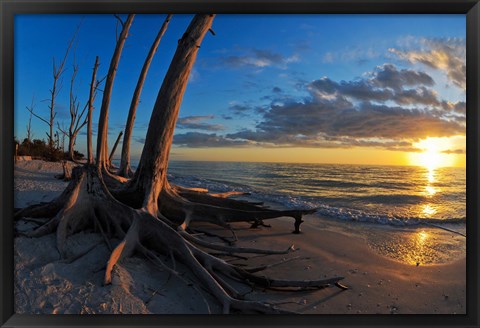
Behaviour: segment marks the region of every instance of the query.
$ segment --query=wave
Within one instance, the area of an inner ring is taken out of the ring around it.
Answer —
[[[334,206],[326,204],[315,197],[300,196],[296,196],[286,193],[272,193],[270,189],[258,187],[253,188],[247,185],[226,181],[200,178],[193,176],[177,176],[169,174],[169,180],[174,184],[186,187],[192,187],[205,188],[212,192],[225,192],[234,190],[249,193],[248,198],[268,204],[279,205],[291,209],[296,208],[313,209],[318,209],[315,215],[339,220],[370,223],[397,226],[409,226],[420,225],[428,223],[435,224],[466,223],[466,217],[428,218],[418,217],[412,216],[370,213],[362,210],[349,208],[342,206]],[[382,198],[382,202],[391,197],[394,204],[393,198],[399,195],[393,196],[376,196]],[[421,197],[412,196],[411,198],[403,199],[408,201],[419,200]]]

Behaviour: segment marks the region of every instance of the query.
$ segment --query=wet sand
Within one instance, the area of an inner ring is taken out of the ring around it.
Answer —
[[[465,237],[433,227],[393,227],[353,222],[347,222],[310,215],[305,216],[301,234],[292,234],[293,226],[292,218],[280,218],[266,221],[273,227],[252,229],[245,223],[234,224],[234,228],[239,239],[238,245],[260,248],[285,249],[294,243],[296,250],[286,255],[264,256],[250,256],[249,260],[225,258],[235,263],[253,266],[282,261],[295,257],[299,259],[265,270],[262,274],[285,279],[316,279],[335,276],[345,277],[341,283],[349,288],[345,291],[335,286],[313,291],[309,290],[293,292],[256,290],[250,293],[250,288],[232,283],[250,299],[269,301],[282,308],[304,314],[466,314],[466,280]],[[60,259],[53,234],[39,238],[15,238],[15,304],[17,313],[156,313],[207,313],[207,307],[213,313],[221,313],[221,308],[211,297],[152,265],[147,260],[135,257],[124,260],[114,269],[112,285],[102,286],[103,274],[109,251],[98,234],[83,232],[70,237],[67,243],[68,259]],[[22,207],[38,202],[51,200],[62,192],[67,183],[55,179],[54,175],[61,172],[61,164],[36,161],[18,161],[15,173],[15,207]],[[186,280],[196,281],[185,267],[177,262],[177,269]],[[209,226],[197,226],[198,230],[205,228],[230,238],[230,232]],[[27,229],[32,223],[19,222],[20,228]],[[75,256],[89,250],[84,256],[75,259]]]

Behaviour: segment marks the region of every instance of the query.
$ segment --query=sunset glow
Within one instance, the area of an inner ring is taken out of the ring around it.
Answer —
[[[216,36],[207,35],[192,71],[177,120],[170,159],[200,161],[277,162],[419,166],[432,170],[448,166],[465,167],[465,16],[410,16],[288,15],[218,15],[213,24]],[[34,102],[36,113],[42,117],[48,116],[48,108],[40,100],[49,98],[51,57],[60,58],[77,26],[81,22],[75,54],[68,57],[64,79],[70,80],[73,58],[82,58],[74,90],[82,106],[88,97],[91,68],[97,55],[103,61],[98,74],[104,76],[115,45],[116,21],[114,15],[59,15],[44,21],[34,15],[20,15],[16,20],[15,94],[16,136],[20,142],[25,138],[29,112],[24,108]],[[124,127],[138,75],[150,45],[164,19],[163,15],[137,15],[120,62],[110,105],[116,112],[110,118],[111,135],[109,146],[113,146],[114,138]],[[132,136],[131,153],[133,161],[138,160],[143,149],[147,124],[175,48],[192,16],[175,14],[153,60],[142,92]],[[69,125],[69,93],[66,85],[55,101],[57,114],[55,125]],[[45,123],[33,117],[31,129],[35,138],[45,138]],[[82,130],[76,141],[76,151],[86,154],[86,132]],[[97,97],[95,107],[100,108],[101,97]],[[99,111],[94,111],[94,122],[98,121]],[[118,160],[121,151],[117,151],[113,158]]]
[[[427,168],[430,172],[440,167],[444,167],[459,166],[458,160],[459,162],[458,154],[447,153],[454,145],[455,141],[450,138],[428,138],[414,144],[421,152],[410,154],[410,165],[421,166]]]

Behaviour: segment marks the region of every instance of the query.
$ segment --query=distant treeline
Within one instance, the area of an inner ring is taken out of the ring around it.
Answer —
[[[34,139],[33,141],[25,138],[22,143],[15,139],[14,141],[16,149],[16,156],[30,156],[35,159],[43,159],[49,161],[54,161],[54,162],[68,159],[68,152],[64,152],[61,148],[50,147],[44,140]],[[84,159],[84,154],[74,150],[75,159]]]

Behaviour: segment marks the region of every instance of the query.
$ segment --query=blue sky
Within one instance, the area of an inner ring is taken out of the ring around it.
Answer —
[[[171,157],[179,159],[199,159],[242,160],[246,151],[268,154],[282,162],[282,156],[302,156],[308,152],[322,153],[327,157],[358,149],[385,151],[397,154],[418,151],[418,142],[426,138],[452,138],[441,151],[447,154],[461,154],[465,151],[461,139],[465,132],[465,15],[217,15],[212,26],[216,35],[207,34],[199,52],[182,105]],[[87,100],[90,80],[95,56],[100,56],[99,76],[105,76],[115,46],[116,20],[112,15],[17,15],[15,22],[15,134],[21,141],[24,137],[29,114],[25,108],[35,99],[35,113],[47,118],[49,93],[52,83],[52,58],[62,59],[69,41],[80,23],[75,50],[70,53],[63,79],[63,87],[57,99],[57,120],[68,122],[68,93],[74,52],[79,68],[75,89],[82,106]],[[117,72],[110,109],[110,145],[124,126],[133,92],[146,55],[166,15],[136,15]],[[132,143],[132,156],[138,158],[156,96],[177,44],[191,19],[192,15],[174,15],[150,68],[139,105]],[[48,125],[33,117],[34,138],[45,139]],[[78,136],[76,149],[85,152],[86,135]],[[97,97],[94,121],[96,125],[101,99],[101,94]],[[335,162],[334,158],[326,158],[326,162]]]

